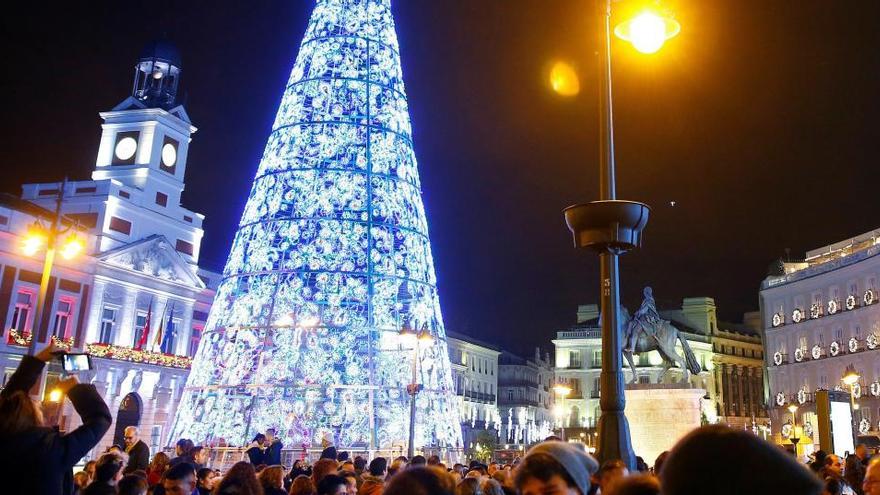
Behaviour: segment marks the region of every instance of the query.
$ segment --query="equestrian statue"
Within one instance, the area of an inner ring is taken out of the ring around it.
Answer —
[[[635,383],[638,379],[633,355],[657,350],[663,360],[663,370],[657,381],[661,383],[663,378],[671,367],[677,364],[684,372],[682,382],[688,382],[691,374],[699,374],[702,369],[687,341],[683,336],[680,330],[666,320],[662,319],[657,311],[651,288],[646,286],[643,291],[644,298],[640,307],[631,318],[624,308],[621,312],[621,325],[624,340],[623,355],[632,370],[632,378],[630,383]],[[684,356],[678,353],[676,347],[677,343],[681,344]]]

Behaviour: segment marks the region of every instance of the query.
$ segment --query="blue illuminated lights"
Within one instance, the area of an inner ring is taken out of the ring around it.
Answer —
[[[226,440],[230,445],[242,445],[257,432],[275,427],[286,445],[297,448],[329,441],[341,447],[406,448],[409,424],[407,385],[411,380],[412,350],[400,347],[399,329],[429,330],[436,338],[418,352],[419,382],[426,386],[417,399],[416,446],[460,448],[462,441],[432,257],[393,20],[389,0],[317,0],[255,178],[169,439],[190,438],[197,442]]]

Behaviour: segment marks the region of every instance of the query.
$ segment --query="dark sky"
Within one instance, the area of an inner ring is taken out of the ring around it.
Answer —
[[[643,249],[622,259],[622,297],[630,307],[639,303],[641,285],[652,284],[659,303],[671,307],[687,296],[715,296],[722,317],[733,320],[757,306],[757,290],[769,264],[791,247],[792,255],[878,227],[877,204],[880,91],[880,1],[667,1],[683,27],[681,35],[652,57],[639,55],[623,42],[615,43],[615,106],[619,198],[645,201],[653,207]],[[447,327],[525,353],[574,322],[576,304],[596,301],[598,284],[596,256],[574,250],[560,211],[567,205],[597,198],[595,44],[592,0],[397,0],[394,6],[420,170]],[[187,109],[198,129],[190,151],[184,205],[206,214],[203,259],[209,267],[221,269],[312,6],[310,1],[74,2],[63,3],[15,2],[0,19],[3,52],[1,190],[18,193],[20,183],[89,177],[101,132],[98,111],[108,110],[129,94],[134,63],[143,44],[164,34],[178,45],[184,57],[182,87],[188,94]],[[581,94],[571,99],[551,94],[545,81],[550,62],[560,59],[574,63],[581,77]]]

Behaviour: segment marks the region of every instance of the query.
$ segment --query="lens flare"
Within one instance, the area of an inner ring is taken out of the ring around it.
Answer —
[[[576,72],[570,65],[564,62],[557,62],[552,67],[550,73],[549,81],[553,91],[562,96],[573,96],[578,94],[580,89],[579,80]]]

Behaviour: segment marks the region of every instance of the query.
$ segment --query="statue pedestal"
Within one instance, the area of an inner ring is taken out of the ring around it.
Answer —
[[[653,465],[655,459],[661,453],[672,448],[678,440],[694,429],[701,426],[701,400],[707,391],[699,388],[691,388],[686,384],[634,384],[627,386],[625,391],[626,403],[625,413],[629,423],[633,448],[636,455],[642,457],[649,466]]]

